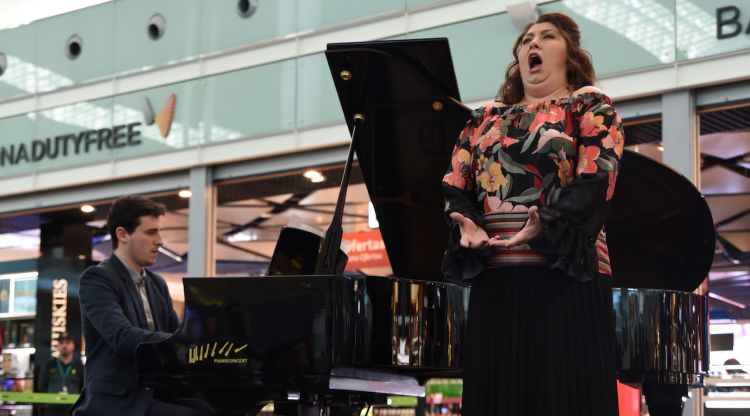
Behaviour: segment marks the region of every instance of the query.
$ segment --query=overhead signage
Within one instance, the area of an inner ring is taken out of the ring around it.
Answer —
[[[141,141],[137,138],[141,133],[137,128],[143,124],[139,122],[135,122],[130,124],[114,126],[110,128],[83,131],[76,133],[65,134],[44,139],[37,139],[27,143],[22,142],[8,145],[0,145],[0,167],[17,165],[23,163],[38,162],[71,156],[107,150],[140,145]]]
[[[59,338],[62,334],[67,332],[67,319],[68,287],[68,280],[65,278],[53,279],[52,291],[51,312],[51,356],[58,357],[59,353],[58,348]]]
[[[357,270],[367,268],[373,268],[388,267],[390,264],[387,254],[382,236],[379,230],[373,230],[373,231],[345,233],[342,238],[349,242],[348,261],[346,266],[346,270]]]
[[[85,130],[44,138],[24,141],[8,144],[0,144],[0,167],[11,167],[25,164],[56,160],[74,156],[105,152],[122,148],[142,145],[141,133],[142,122],[132,122],[107,128]],[[143,113],[146,127],[156,124],[162,137],[166,139],[169,135],[172,125],[176,103],[176,94],[171,94],[158,113],[154,113],[150,100],[145,97]]]
[[[732,5],[728,6],[720,7],[716,9],[716,35],[717,39],[723,39],[732,38],[737,36],[744,32],[744,34],[750,34],[750,21],[746,16],[743,20],[740,9],[737,6]]]

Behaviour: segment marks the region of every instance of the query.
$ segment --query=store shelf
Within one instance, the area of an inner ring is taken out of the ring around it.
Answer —
[[[10,392],[0,392],[0,401],[9,402],[39,404],[43,403],[46,404],[73,404],[78,399],[79,395],[75,394],[45,393]]]
[[[750,378],[744,377],[720,378],[710,377],[705,380],[705,384],[708,386],[725,387],[750,387]]]
[[[32,313],[0,313],[0,320],[21,320],[34,319],[36,315],[33,311]]]
[[[705,380],[706,387],[704,391],[704,405],[707,415],[711,414],[738,414],[747,415],[750,408],[750,379],[747,374],[721,377],[710,377]]]
[[[32,354],[36,352],[36,349],[33,347],[12,347],[10,348],[3,348],[2,351],[4,353],[25,353]]]
[[[388,405],[396,407],[415,407],[418,401],[416,397],[408,396],[388,396]]]

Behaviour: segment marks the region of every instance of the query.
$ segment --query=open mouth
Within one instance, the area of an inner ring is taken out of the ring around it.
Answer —
[[[528,56],[528,61],[530,70],[534,70],[539,68],[542,64],[542,60],[540,56],[534,53],[533,53]]]

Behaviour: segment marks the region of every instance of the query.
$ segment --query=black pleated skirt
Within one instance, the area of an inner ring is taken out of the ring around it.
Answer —
[[[464,393],[462,407],[464,416],[614,416],[618,414],[615,370],[611,282],[609,277],[599,276],[590,282],[579,282],[544,267],[518,266],[486,270],[472,283],[464,360]]]

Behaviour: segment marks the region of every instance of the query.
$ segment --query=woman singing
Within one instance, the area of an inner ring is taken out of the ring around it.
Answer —
[[[589,57],[580,44],[580,31],[575,21],[563,14],[549,12],[527,26],[514,43],[512,63],[508,67],[497,101],[475,110],[459,136],[443,186],[452,240],[442,268],[450,279],[472,284],[464,365],[463,415],[471,416],[514,416],[553,415],[598,416],[617,415],[610,267],[603,225],[614,189],[623,143],[621,120],[606,94],[592,86],[596,77]]]

